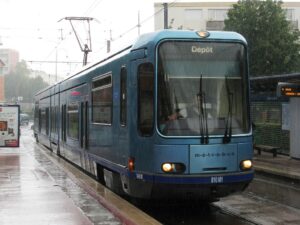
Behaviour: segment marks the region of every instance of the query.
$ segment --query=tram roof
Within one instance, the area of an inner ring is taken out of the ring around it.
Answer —
[[[131,49],[131,50],[138,49],[145,47],[147,45],[152,42],[157,43],[162,40],[167,39],[195,39],[199,40],[201,38],[198,33],[199,31],[177,30],[160,30],[162,31],[158,31],[141,35],[134,44]],[[209,34],[209,36],[202,39],[217,40],[233,40],[242,41],[245,43],[247,43],[245,38],[241,35],[239,33],[227,31],[207,31]]]

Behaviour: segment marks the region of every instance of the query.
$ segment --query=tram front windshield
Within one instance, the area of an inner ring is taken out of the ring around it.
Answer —
[[[230,135],[245,134],[249,132],[249,118],[247,94],[248,90],[247,74],[246,53],[245,47],[241,44],[237,43],[218,42],[208,42],[168,41],[161,44],[158,49],[158,113],[158,129],[160,133],[166,136],[216,136],[230,133]]]

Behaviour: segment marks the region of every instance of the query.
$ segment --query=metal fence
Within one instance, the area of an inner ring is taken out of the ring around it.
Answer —
[[[285,123],[285,109],[288,108],[288,102],[284,102],[277,100],[279,101],[252,101],[251,105],[251,109],[253,125],[254,143],[257,144],[273,146],[280,147],[279,153],[280,152],[284,154],[289,154],[290,148],[289,150],[290,142],[290,136],[288,128]]]

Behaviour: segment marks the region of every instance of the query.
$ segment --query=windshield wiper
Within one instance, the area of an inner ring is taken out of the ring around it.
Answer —
[[[206,105],[205,92],[203,91],[202,82],[202,75],[200,76],[199,87],[199,94],[198,92],[197,97],[199,116],[199,123],[201,139],[201,144],[208,144],[209,142],[208,129],[207,120]]]
[[[232,110],[233,98],[233,94],[230,90],[228,82],[228,79],[226,75],[225,80],[225,82],[227,94],[228,102],[228,113],[226,121],[224,137],[223,138],[223,143],[226,144],[230,142],[231,141],[232,133]]]
[[[179,113],[180,111],[180,110],[177,97],[176,95],[175,88],[173,92],[174,93],[175,101],[175,113]]]

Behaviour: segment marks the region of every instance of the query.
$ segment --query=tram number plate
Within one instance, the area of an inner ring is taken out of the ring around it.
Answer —
[[[211,177],[211,182],[212,184],[223,183],[223,176],[215,176]]]

